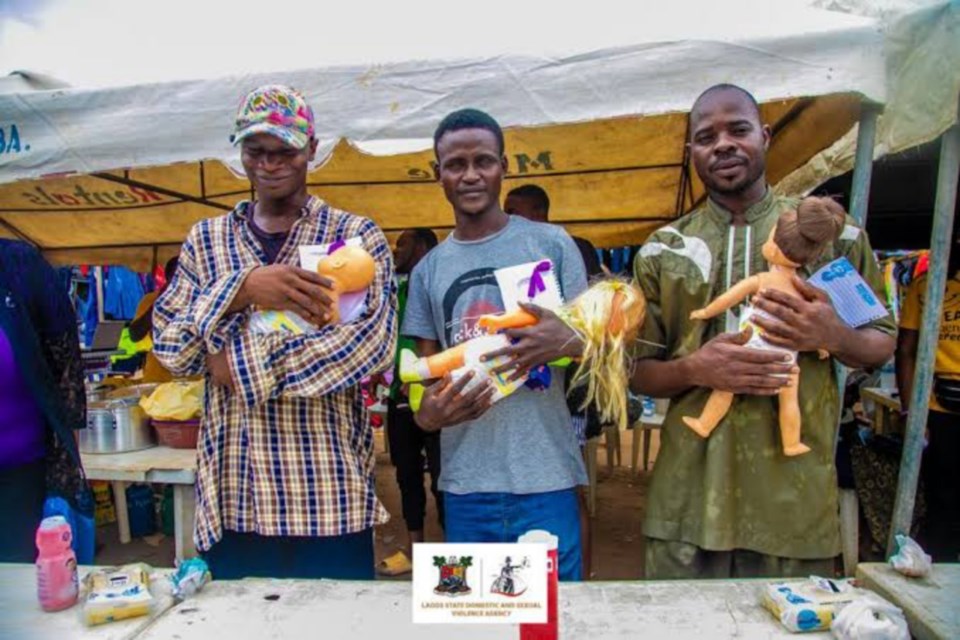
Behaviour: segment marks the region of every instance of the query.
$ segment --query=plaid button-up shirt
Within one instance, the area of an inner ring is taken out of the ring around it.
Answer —
[[[195,540],[199,550],[207,550],[221,538],[223,529],[277,536],[333,536],[355,532],[385,522],[389,516],[375,495],[373,435],[359,385],[362,378],[391,366],[396,337],[396,301],[391,250],[381,230],[371,220],[334,209],[316,198],[310,198],[275,262],[299,265],[298,246],[324,244],[359,236],[378,266],[363,315],[354,322],[295,336],[286,333],[254,334],[247,330],[250,309],[228,315],[226,311],[250,270],[267,264],[267,257],[248,225],[249,202],[240,203],[232,213],[195,224],[182,248],[176,276],[154,307],[154,352],[163,365],[179,376],[204,373],[206,354],[226,351],[235,383],[235,392],[207,383],[198,448],[197,501]]]

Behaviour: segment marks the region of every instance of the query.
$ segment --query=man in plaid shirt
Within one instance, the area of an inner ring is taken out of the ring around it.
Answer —
[[[198,451],[196,542],[218,580],[251,576],[372,579],[374,564],[372,528],[389,517],[375,495],[373,436],[358,384],[366,376],[390,367],[394,351],[396,305],[391,252],[383,233],[371,220],[340,211],[307,193],[305,176],[316,151],[313,113],[301,94],[287,87],[271,85],[253,90],[240,105],[233,141],[241,146],[242,163],[258,199],[241,202],[230,214],[196,223],[182,247],[176,276],[156,304],[154,314],[155,353],[163,365],[177,375],[206,374],[207,386]],[[357,237],[377,263],[375,279],[368,292],[365,312],[354,322],[324,327],[330,313],[329,280],[299,267],[299,248],[350,240]],[[254,308],[292,311],[322,328],[299,335],[282,332],[260,334],[250,331],[247,323]]]

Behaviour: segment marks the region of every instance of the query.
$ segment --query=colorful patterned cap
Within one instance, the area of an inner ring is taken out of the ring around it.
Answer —
[[[235,145],[251,135],[265,133],[278,138],[288,145],[297,149],[304,149],[315,134],[314,115],[302,94],[293,88],[281,85],[266,85],[257,88],[243,98],[236,117],[235,129],[230,141]]]

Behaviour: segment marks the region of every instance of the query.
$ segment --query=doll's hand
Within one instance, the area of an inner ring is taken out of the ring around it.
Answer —
[[[690,320],[706,320],[707,316],[704,309],[700,309],[693,311],[690,315]]]
[[[754,305],[772,317],[766,318],[758,315],[751,318],[763,331],[764,340],[772,345],[798,352],[825,350],[832,353],[836,351],[835,343],[846,327],[837,315],[829,298],[825,292],[795,276],[792,283],[801,297],[773,289],[764,289],[754,299]]]
[[[414,413],[415,422],[425,431],[432,432],[478,418],[490,407],[494,386],[487,380],[467,391],[463,391],[476,374],[471,370],[454,382],[449,372],[439,381],[425,389],[418,411]]]

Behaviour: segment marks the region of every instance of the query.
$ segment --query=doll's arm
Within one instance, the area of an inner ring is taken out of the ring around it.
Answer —
[[[490,314],[482,316],[478,319],[477,324],[480,328],[491,334],[504,329],[528,327],[536,324],[538,320],[535,316],[521,308],[514,310],[515,311],[499,314]]]
[[[690,316],[690,320],[703,320],[712,318],[738,304],[752,294],[756,294],[760,287],[760,279],[758,275],[755,275],[743,280],[711,302],[707,307],[692,312]]]

